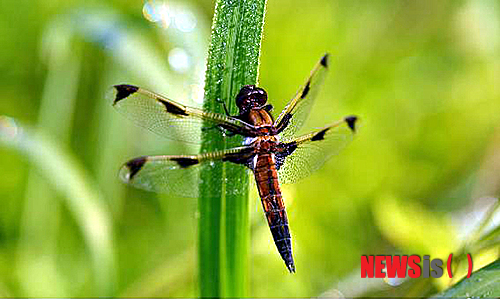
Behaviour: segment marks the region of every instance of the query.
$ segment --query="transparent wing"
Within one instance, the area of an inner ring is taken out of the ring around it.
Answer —
[[[243,165],[250,161],[253,154],[253,148],[244,146],[221,151],[196,155],[181,155],[145,156],[136,158],[129,161],[123,165],[119,173],[120,178],[126,183],[138,188],[161,193],[170,193],[188,197],[197,197],[200,180],[200,171],[205,167],[214,167],[227,161]]]
[[[293,183],[309,175],[323,165],[328,159],[337,154],[353,139],[355,133],[357,117],[351,116],[320,130],[298,137],[295,141],[280,144],[280,150],[275,154],[278,167],[278,175],[280,183],[285,184]]]
[[[313,103],[318,93],[320,87],[324,81],[325,76],[327,72],[328,60],[328,54],[325,54],[313,69],[305,84],[300,88],[295,96],[287,105],[277,118],[274,124],[280,133],[281,139],[284,141],[288,141],[292,140],[295,134],[301,127],[306,120],[308,116]]]
[[[125,115],[137,124],[167,138],[180,141],[197,144],[201,143],[201,130],[206,129],[218,130],[222,128],[238,134],[246,135],[254,129],[254,127],[240,120],[230,117],[215,113],[206,112],[199,109],[185,106],[147,90],[131,85],[115,85],[112,90],[113,105],[117,110]]]

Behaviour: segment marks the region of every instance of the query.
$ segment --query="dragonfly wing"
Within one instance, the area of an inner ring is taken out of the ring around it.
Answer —
[[[308,116],[314,101],[323,82],[327,72],[328,62],[328,54],[325,54],[312,70],[310,75],[303,86],[300,88],[295,96],[287,105],[277,118],[274,124],[278,130],[283,141],[290,141],[306,120]]]
[[[299,137],[293,141],[281,143],[276,154],[276,159],[278,168],[278,174],[280,182],[284,184],[288,184],[293,183],[309,175],[323,165],[328,159],[337,154],[352,140],[355,134],[357,117],[351,116],[340,121],[316,131]]]
[[[112,90],[112,94],[113,106],[120,112],[128,117],[137,124],[167,138],[180,141],[197,144],[201,143],[201,130],[210,129],[217,130],[224,129],[234,133],[241,134],[245,136],[254,130],[254,127],[238,119],[215,113],[206,112],[200,109],[195,108],[182,105],[162,96],[142,88],[136,86],[123,84],[121,85],[115,85]]]
[[[243,165],[248,165],[253,155],[253,148],[244,146],[217,152],[205,153],[198,155],[176,155],[146,156],[135,158],[124,164],[121,169],[119,176],[125,182],[139,188],[160,193],[170,193],[188,197],[197,197],[200,178],[200,172],[203,167],[212,167],[225,162],[231,162]]]

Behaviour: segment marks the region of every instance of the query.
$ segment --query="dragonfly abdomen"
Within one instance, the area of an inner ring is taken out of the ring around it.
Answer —
[[[289,271],[295,273],[295,269],[292,252],[291,238],[288,223],[287,215],[282,197],[275,163],[274,154],[258,154],[255,160],[254,169],[255,177],[261,200],[272,235],[276,246]]]

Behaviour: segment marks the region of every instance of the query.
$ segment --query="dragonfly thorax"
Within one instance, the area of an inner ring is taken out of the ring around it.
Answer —
[[[254,139],[253,143],[252,141],[252,145],[255,149],[255,152],[259,154],[265,154],[272,153],[278,145],[279,144],[279,140],[277,136],[267,135],[269,136],[260,136]]]

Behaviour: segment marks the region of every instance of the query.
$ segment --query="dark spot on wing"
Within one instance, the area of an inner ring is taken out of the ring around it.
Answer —
[[[358,118],[356,117],[358,116],[349,116],[345,118],[345,120],[350,129],[354,132],[356,131],[356,127],[355,125]]]
[[[310,81],[308,81],[301,95],[301,99],[304,99],[306,97],[310,90]]]
[[[322,58],[320,62],[324,67],[328,67],[328,60],[329,54],[325,54]]]
[[[264,106],[263,109],[267,111],[267,112],[271,112],[273,110],[273,106],[270,104],[268,104]]]
[[[129,181],[133,179],[133,178],[142,168],[146,162],[148,157],[144,156],[132,160],[126,163],[126,167],[127,166],[129,170],[129,174],[128,179]]]
[[[293,115],[291,114],[293,113],[286,113],[283,118],[282,120],[282,124],[286,126],[291,119]]]
[[[185,110],[178,106],[170,102],[164,100],[158,99],[158,101],[164,105],[167,111],[167,112],[177,115],[189,116],[188,115]]]
[[[275,158],[276,162],[275,161],[276,169],[279,170],[285,161],[286,157],[286,155],[276,154]]]
[[[283,165],[285,161],[287,156],[291,155],[297,148],[298,147],[296,142],[294,140],[293,142],[285,143],[280,144],[275,150],[275,155],[276,163],[275,161],[276,167],[278,171],[282,165]]]
[[[325,128],[327,129],[324,129],[314,135],[311,139],[311,141],[319,141],[324,139],[324,136],[326,133],[330,128]]]
[[[115,104],[119,101],[125,98],[126,98],[137,91],[138,89],[138,87],[131,85],[123,84],[121,85],[115,85],[114,87],[116,90],[117,91],[115,99],[113,104]]]
[[[223,156],[222,161],[228,161],[233,163],[245,165],[251,169],[253,169],[253,165],[254,149],[253,147],[249,147],[247,148],[242,150],[242,151],[235,153],[227,153]]]
[[[180,167],[182,168],[186,168],[188,167],[199,163],[199,160],[195,158],[185,157],[180,157],[176,158],[172,158],[171,160],[177,162]]]
[[[293,115],[290,113],[286,113],[283,117],[280,122],[277,126],[278,130],[279,129],[276,133],[277,134],[281,133],[283,130],[287,128],[291,119]]]

